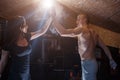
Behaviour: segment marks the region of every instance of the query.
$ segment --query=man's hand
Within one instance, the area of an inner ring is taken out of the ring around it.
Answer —
[[[53,18],[57,17],[56,16],[56,12],[55,8],[51,8],[53,9],[50,9],[50,16]]]
[[[116,69],[117,65],[115,61],[113,59],[111,60],[110,61],[110,66],[112,69]]]

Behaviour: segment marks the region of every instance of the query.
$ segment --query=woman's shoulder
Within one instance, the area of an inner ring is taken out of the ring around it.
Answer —
[[[25,33],[25,38],[28,40],[26,41],[30,41],[31,35],[31,33]]]

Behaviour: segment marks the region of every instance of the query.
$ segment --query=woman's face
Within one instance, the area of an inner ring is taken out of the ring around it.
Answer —
[[[21,29],[22,32],[27,33],[28,29],[28,26],[25,19],[24,18],[24,22]]]

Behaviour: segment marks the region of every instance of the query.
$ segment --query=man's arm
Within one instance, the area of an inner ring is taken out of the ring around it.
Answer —
[[[43,28],[35,32],[31,32],[31,37],[32,35],[31,40],[41,36],[46,33],[48,29],[51,24],[52,20],[51,16],[46,22],[44,26],[42,27]]]
[[[75,33],[74,35],[75,31],[74,29],[66,29],[55,19],[54,18],[53,24],[55,28],[60,35],[64,37],[76,37],[76,36]]]
[[[115,69],[117,65],[113,59],[110,51],[106,46],[99,36],[98,36],[97,40],[98,38],[98,45],[102,48],[109,59],[111,68]]]
[[[108,56],[109,60],[112,60],[113,59],[111,55],[110,51],[106,46],[99,36],[98,37],[98,44],[104,51],[107,56]]]

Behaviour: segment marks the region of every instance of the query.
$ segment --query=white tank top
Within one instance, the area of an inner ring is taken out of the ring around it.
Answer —
[[[96,36],[94,32],[92,32],[94,31],[89,29],[87,32],[81,32],[78,36],[78,50],[81,57],[83,57],[83,56],[88,54],[88,52],[93,54],[94,49],[96,45],[96,40],[97,42],[96,37]]]

